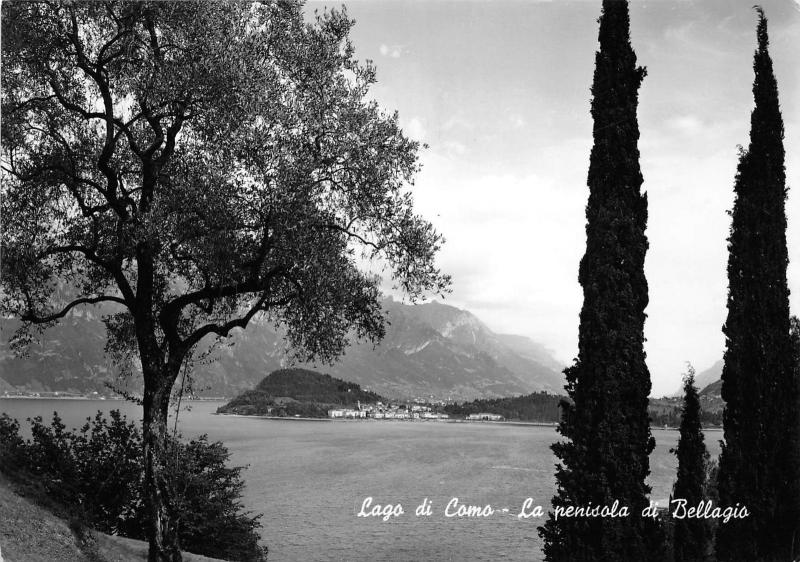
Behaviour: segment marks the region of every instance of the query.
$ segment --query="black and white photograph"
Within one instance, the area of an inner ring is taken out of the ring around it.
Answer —
[[[2,0],[0,10],[0,562],[339,562],[800,562],[800,33],[800,0]]]

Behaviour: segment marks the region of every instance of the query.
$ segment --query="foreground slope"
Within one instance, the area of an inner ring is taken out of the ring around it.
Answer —
[[[109,562],[146,561],[148,548],[145,542],[86,530],[80,537],[69,523],[17,493],[4,477],[0,475],[0,558],[4,562]],[[187,562],[212,562],[216,559],[194,554],[184,553],[182,558]]]

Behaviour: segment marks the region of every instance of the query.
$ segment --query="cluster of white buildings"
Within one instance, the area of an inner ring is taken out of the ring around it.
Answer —
[[[348,419],[373,419],[396,420],[412,420],[416,419],[429,420],[449,419],[449,415],[433,412],[430,405],[418,403],[402,405],[393,404],[385,405],[381,402],[375,404],[363,405],[358,401],[356,408],[339,408],[327,410],[329,418]],[[466,420],[473,421],[501,421],[505,419],[502,415],[490,413],[477,413],[466,416]]]
[[[350,409],[343,408],[341,409],[332,409],[328,410],[328,416],[331,418],[366,418],[366,411],[362,410]]]
[[[329,418],[359,419],[449,419],[449,415],[432,412],[430,407],[425,405],[415,404],[410,406],[386,405],[380,402],[374,405],[361,405],[359,401],[357,408],[340,408],[328,410]]]
[[[478,413],[476,414],[469,414],[466,419],[476,421],[501,421],[505,419],[502,415],[489,413]]]

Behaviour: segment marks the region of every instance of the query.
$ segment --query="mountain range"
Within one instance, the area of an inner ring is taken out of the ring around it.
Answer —
[[[376,346],[365,342],[352,344],[341,359],[332,365],[299,364],[295,366],[316,369],[392,398],[436,397],[463,400],[484,397],[510,396],[540,391],[563,394],[563,367],[544,346],[524,336],[494,333],[471,312],[437,302],[409,305],[389,299],[381,301],[389,322],[386,337]],[[106,381],[125,387],[117,378],[116,371],[104,354],[105,328],[101,320],[102,310],[90,307],[74,313],[43,334],[41,343],[30,347],[28,357],[16,357],[8,347],[8,340],[17,323],[8,319],[0,319],[0,392],[18,390],[29,391],[102,392]],[[230,396],[252,387],[271,371],[288,365],[286,347],[280,331],[266,321],[257,321],[246,329],[235,334],[230,341],[213,352],[209,359],[196,366],[194,388],[199,395]],[[129,380],[127,387],[135,391],[140,383]]]
[[[695,386],[706,394],[714,392],[718,394],[721,387],[721,379],[723,368],[723,360],[720,359],[707,369],[697,374],[695,378]]]

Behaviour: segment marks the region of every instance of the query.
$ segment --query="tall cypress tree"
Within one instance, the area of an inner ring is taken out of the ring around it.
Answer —
[[[722,396],[726,403],[723,419],[725,440],[720,459],[719,486],[720,502],[724,505],[744,504],[751,515],[745,519],[735,519],[719,526],[717,534],[717,553],[720,560],[786,561],[799,554],[797,530],[800,502],[798,497],[797,384],[793,373],[789,308],[786,272],[788,262],[785,207],[786,194],[782,119],[779,106],[777,85],[768,48],[767,21],[761,9],[757,8],[759,15],[757,30],[758,45],[754,59],[755,78],[753,88],[755,106],[751,116],[750,145],[740,158],[734,187],[735,197],[729,241],[728,277],[729,281],[728,314],[725,326],[726,346],[722,379]]]
[[[793,315],[790,319],[790,343],[792,354],[791,369],[784,387],[783,401],[785,417],[785,424],[782,428],[785,432],[784,448],[785,454],[780,456],[780,460],[783,471],[782,480],[785,486],[782,496],[785,508],[783,515],[790,526],[785,530],[785,535],[793,537],[790,553],[794,560],[800,559],[800,319]]]
[[[649,454],[655,445],[649,429],[648,400],[651,384],[643,347],[644,310],[648,303],[648,288],[643,269],[648,242],[645,234],[648,201],[640,189],[643,181],[639,165],[637,108],[638,89],[646,72],[639,67],[631,45],[628,1],[604,0],[600,19],[599,44],[592,88],[593,144],[588,175],[587,248],[580,265],[579,278],[584,294],[579,331],[579,353],[575,364],[565,371],[570,402],[564,404],[564,416],[558,430],[567,440],[553,445],[553,450],[561,462],[556,469],[557,493],[552,502],[554,508],[613,505],[616,500],[631,511],[625,518],[597,517],[557,518],[554,511],[539,532],[543,539],[546,560],[593,560],[638,561],[653,560],[653,521],[639,516],[648,503]]]
[[[678,472],[672,500],[686,500],[686,509],[694,507],[707,498],[707,483],[706,479],[708,459],[708,454],[704,441],[700,419],[700,403],[698,391],[694,384],[694,369],[690,367],[688,375],[684,381],[684,398],[678,447],[672,451],[678,456]],[[673,561],[678,562],[700,562],[708,560],[711,540],[711,530],[707,519],[689,519],[685,518],[674,520]]]

